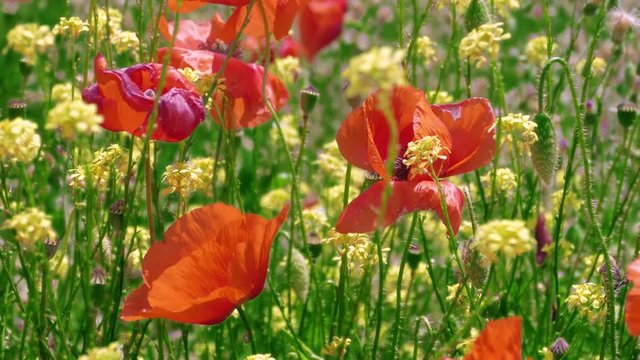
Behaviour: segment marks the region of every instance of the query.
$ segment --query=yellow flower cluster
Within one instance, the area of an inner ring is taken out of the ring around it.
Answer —
[[[575,209],[577,210],[581,208],[582,204],[582,200],[577,197],[574,192],[570,191],[566,194],[564,209],[565,212],[570,209]],[[563,190],[561,189],[556,191],[551,195],[552,201],[553,210],[553,214],[557,214],[559,210],[560,204],[562,197]]]
[[[447,154],[451,151],[447,148],[442,146],[439,136],[427,136],[423,138],[415,141],[409,142],[408,147],[405,153],[405,158],[402,163],[410,169],[410,178],[415,176],[435,173],[436,169],[433,168],[434,163],[438,160],[443,160],[447,159]]]
[[[120,32],[123,18],[122,13],[118,9],[109,7],[108,9],[102,8],[97,8],[95,16],[96,20],[95,27],[98,38],[104,38],[107,34],[107,29],[109,30],[110,36],[112,36]],[[93,22],[93,19],[90,19],[90,22]]]
[[[493,5],[495,9],[502,17],[506,17],[508,14],[510,10],[514,10],[519,8],[520,6],[519,1],[517,0],[493,0]]]
[[[271,356],[271,354],[266,353],[268,354],[256,354],[247,356],[245,360],[274,360],[276,359]]]
[[[538,141],[537,135],[535,132],[537,125],[535,122],[530,120],[530,115],[524,115],[520,113],[509,113],[509,114],[501,118],[501,125],[502,135],[508,142],[526,145],[531,145]]]
[[[603,58],[599,57],[594,57],[591,67],[591,72],[592,76],[597,77],[603,75],[606,70],[607,66],[607,62]],[[578,74],[582,74],[586,63],[586,59],[582,59],[577,63],[576,68]]]
[[[507,168],[500,168],[496,170],[496,180],[495,178],[496,189],[498,192],[502,192],[506,193],[516,188],[517,185],[516,176],[511,169]],[[491,172],[481,177],[481,181],[486,188],[490,189],[492,185]]]
[[[319,206],[315,206],[315,207],[303,209],[302,212],[303,221],[307,234],[311,234],[322,235],[324,230],[328,225],[328,220],[325,212],[323,208]]]
[[[347,164],[340,152],[336,140],[323,145],[322,151],[315,162],[319,167],[323,173],[327,174],[333,178],[344,178]]]
[[[321,354],[329,356],[338,356],[340,359],[344,357],[351,343],[351,339],[334,336],[330,342],[321,350]]]
[[[210,89],[213,83],[215,76],[214,74],[207,74],[202,72],[198,70],[195,70],[189,67],[186,67],[178,70],[179,72],[193,83],[196,88],[196,91],[203,97]]]
[[[349,98],[366,97],[372,92],[377,89],[382,89],[387,90],[396,85],[405,85],[407,81],[402,65],[405,54],[404,50],[395,49],[386,46],[373,48],[366,52],[351,58],[347,67],[342,73],[342,77],[348,81],[349,85],[344,94]]]
[[[64,17],[61,17],[57,25],[55,25],[52,31],[53,35],[65,36],[69,36],[75,39],[80,33],[89,31],[89,26],[88,22],[84,21],[78,17],[72,17],[68,18]]]
[[[263,195],[260,201],[260,206],[263,208],[274,211],[279,211],[284,205],[290,201],[290,191],[281,188],[279,189],[274,189]]]
[[[64,102],[79,99],[81,95],[77,87],[72,91],[72,83],[60,83],[53,85],[51,92],[51,100],[55,102]]]
[[[529,62],[539,66],[543,66],[548,59],[547,38],[546,36],[538,36],[529,40],[526,46],[525,53]],[[557,44],[552,42],[552,47],[551,52],[553,53],[557,48]]]
[[[323,241],[324,243],[330,242],[334,244],[340,257],[346,254],[347,262],[347,266],[350,270],[357,269],[361,269],[367,266],[371,266],[378,263],[378,258],[375,246],[370,240],[368,235],[355,233],[343,234],[332,230],[329,231],[328,238]],[[389,252],[388,248],[383,250],[383,252]]]
[[[300,72],[300,61],[298,57],[288,56],[283,58],[277,58],[274,62],[272,68],[274,72],[283,83],[287,85],[292,85]]]
[[[121,345],[115,342],[105,347],[99,347],[93,348],[85,355],[80,356],[78,360],[119,360],[123,358],[123,354],[121,350]]]
[[[448,7],[452,5],[456,7],[456,12],[460,14],[461,14],[465,11],[468,6],[470,2],[470,0],[439,0],[435,2],[438,9],[442,9],[446,7]]]
[[[17,162],[22,162],[26,163],[30,162],[36,157],[41,145],[41,139],[37,132],[37,125],[30,121],[20,118],[16,118],[12,120],[6,120],[0,121],[0,161]]]
[[[38,242],[42,242],[46,244],[53,245],[57,245],[57,236],[52,227],[51,217],[40,210],[36,208],[29,208],[14,215],[3,223],[3,228],[12,229],[16,232],[16,239],[23,248],[30,249]]]
[[[436,51],[435,47],[436,43],[427,36],[421,36],[416,41],[416,50],[419,55],[422,56],[425,61],[426,66],[427,65],[436,60]]]
[[[132,50],[138,47],[140,43],[136,33],[129,31],[120,31],[113,34],[110,39],[115,48],[117,53],[124,53]]]
[[[293,114],[287,113],[281,117],[280,123],[283,133],[285,142],[290,150],[301,145],[301,139],[298,131],[298,127],[296,123],[296,119]],[[269,133],[270,138],[273,144],[278,144],[280,141],[280,135],[277,126],[274,122]]]
[[[461,58],[466,58],[475,63],[476,67],[480,67],[487,63],[487,54],[492,60],[496,60],[500,49],[499,42],[508,39],[512,36],[508,33],[505,33],[502,27],[503,23],[499,22],[497,23],[485,24],[481,25],[473,30],[462,39],[459,48],[459,54]]]
[[[578,310],[581,315],[588,318],[590,322],[594,322],[600,319],[604,316],[605,302],[605,291],[603,287],[594,283],[583,283],[585,284],[573,285],[572,288],[572,292],[566,300],[566,302],[570,308]]]
[[[162,179],[170,188],[170,192],[177,192],[181,197],[186,198],[194,192],[198,190],[202,190],[205,184],[205,177],[204,172],[200,167],[196,167],[192,164],[187,162],[180,162],[173,165],[168,165]]]
[[[497,261],[497,255],[501,253],[508,258],[512,258],[532,250],[536,244],[524,222],[520,220],[493,220],[484,224],[479,227],[475,243],[473,242],[472,247],[485,256],[489,262],[493,262]]]
[[[201,190],[206,193],[210,191],[213,186],[214,165],[214,160],[209,157],[198,157],[190,160],[189,162],[191,166],[196,169],[200,169],[202,172],[201,180],[202,182],[202,187],[197,190]],[[222,163],[220,161],[216,170],[216,184],[224,182],[226,176],[225,169]]]
[[[79,99],[75,99],[77,100],[61,102],[49,111],[46,127],[48,129],[56,129],[60,131],[62,137],[67,140],[74,140],[77,134],[89,134],[97,132],[101,129],[99,125],[103,122],[103,117],[97,113],[97,106],[94,104],[88,104]]]
[[[440,90],[436,93],[436,91],[434,90],[430,90],[427,97],[430,103],[437,104],[442,104],[449,103],[453,102],[453,98],[448,92]]]
[[[70,186],[75,189],[86,189],[87,175],[86,171],[88,168],[91,179],[92,187],[99,191],[106,190],[109,184],[110,170],[113,169],[114,181],[120,181],[126,175],[128,158],[125,153],[126,151],[116,144],[114,144],[95,152],[93,161],[86,166],[80,166],[70,170],[68,176]]]
[[[25,23],[23,24],[18,24],[7,33],[7,47],[23,56],[24,61],[28,64],[35,65],[37,55],[45,53],[54,43],[54,38],[49,26],[36,24],[37,23]]]

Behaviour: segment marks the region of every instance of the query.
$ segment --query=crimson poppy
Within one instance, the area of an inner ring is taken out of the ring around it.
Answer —
[[[268,220],[254,214],[243,214],[236,208],[220,203],[215,203],[194,210],[179,218],[166,232],[164,241],[153,244],[144,257],[142,264],[144,283],[127,297],[121,315],[122,320],[131,321],[152,318],[163,318],[185,323],[202,324],[215,324],[224,321],[237,307],[259,295],[264,287],[272,241],[288,214],[288,206],[284,207],[276,218]]]
[[[307,4],[301,8],[299,16],[299,21],[301,44],[305,48],[305,53],[309,60],[313,60],[318,52],[337,38],[340,34],[342,30],[344,16],[347,10],[347,4],[346,0],[310,0]]]
[[[376,183],[351,202],[339,217],[336,230],[343,233],[365,233],[375,229],[386,181],[390,181],[391,191],[381,226],[391,225],[403,214],[419,210],[435,210],[444,223],[444,215],[440,205],[439,191],[431,175],[442,178],[472,171],[489,163],[495,151],[495,117],[487,99],[473,98],[458,103],[429,106],[424,92],[409,86],[394,88],[390,93],[377,92],[368,97],[362,105],[351,112],[340,126],[336,138],[341,153],[346,160],[353,165],[378,175],[385,181]],[[429,138],[436,138],[442,150],[432,165],[433,173],[420,172],[422,164],[404,165],[410,143],[418,143]],[[441,185],[445,197],[450,223],[456,233],[461,221],[463,198],[461,190],[451,183],[442,180]],[[386,164],[391,133],[381,107],[380,96],[389,96],[391,109],[398,132],[398,153],[392,174],[387,173]]]
[[[162,71],[162,64],[139,64],[123,69],[107,70],[107,63],[103,56],[99,54],[94,60],[95,76],[96,83],[83,90],[82,97],[85,102],[96,104],[99,112],[105,118],[101,126],[109,131],[125,131],[137,136],[142,136],[146,134],[148,120],[152,112],[157,91],[161,91],[155,125],[151,138],[159,141],[177,142],[186,139],[205,118],[205,110],[202,100],[189,80],[172,67],[167,68],[165,85],[162,89],[158,89]]]
[[[522,320],[518,317],[510,317],[501,319],[489,321],[474,342],[471,351],[463,358],[466,360],[484,360],[488,359],[497,360],[522,360],[521,352],[522,332]]]
[[[244,29],[243,34],[260,38],[264,38],[267,34],[271,34],[278,40],[287,35],[297,14],[302,6],[306,4],[308,0],[261,0],[254,5],[249,14],[249,21]],[[169,0],[168,7],[175,11],[186,12],[195,10],[207,4],[218,4],[236,6],[235,10],[225,23],[223,27],[214,33],[216,38],[224,41],[229,42],[238,36],[248,11],[250,0],[204,0],[200,1],[192,0],[182,0],[182,5],[178,8],[177,0]]]
[[[625,321],[629,330],[629,333],[633,336],[640,336],[640,259],[637,259],[630,264],[627,270],[627,278],[633,283],[633,287],[627,294],[625,309]]]

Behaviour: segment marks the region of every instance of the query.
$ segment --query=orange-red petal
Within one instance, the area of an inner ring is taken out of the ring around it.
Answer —
[[[431,107],[436,116],[443,122],[450,132],[452,140],[452,151],[448,160],[448,169],[440,176],[451,176],[473,171],[489,163],[493,157],[496,148],[495,131],[495,117],[492,109],[488,101],[482,98],[471,98],[458,103],[435,105]]]
[[[178,0],[168,0],[167,6],[173,11],[183,13],[194,11],[208,4],[214,4],[236,6],[243,6],[248,4],[251,0],[182,0],[180,5]]]
[[[164,241],[151,246],[143,261],[144,284],[126,299],[121,318],[128,321],[146,318],[164,318],[186,323],[213,324],[221,322],[239,305],[258,296],[262,290],[265,282],[271,244],[278,230],[288,213],[288,207],[283,208],[279,215],[270,221],[253,214],[242,215],[237,209],[220,203],[216,203],[195,210],[180,218],[166,232]]]
[[[381,226],[385,227],[394,224],[401,215],[420,210],[432,210],[436,212],[442,221],[446,223],[445,217],[441,207],[440,197],[436,183],[432,181],[421,181],[417,182],[405,181],[390,181],[391,193],[387,201],[386,211]],[[343,233],[367,233],[375,230],[378,220],[382,197],[385,189],[385,181],[379,181],[366,190],[352,201],[344,210],[340,216],[336,225],[336,231]],[[442,181],[441,185],[445,198],[449,220],[454,232],[458,231],[460,225],[464,199],[462,191],[450,182]]]
[[[174,48],[181,48],[197,50],[210,49],[212,42],[210,38],[210,34],[223,25],[223,20],[217,12],[210,21],[198,22],[191,20],[180,20],[178,30],[174,40]],[[171,41],[175,27],[175,22],[168,22],[166,18],[162,16],[159,23],[159,31],[167,41]]]
[[[627,278],[633,283],[633,287],[627,294],[625,309],[625,321],[630,334],[633,336],[640,336],[640,259],[635,259],[629,266],[627,270]]]
[[[310,0],[300,11],[299,20],[301,43],[305,49],[306,56],[312,61],[318,52],[337,38],[340,34],[342,30],[344,16],[347,10],[347,4],[346,0]]]
[[[466,360],[485,360],[489,359],[496,360],[522,360],[521,352],[522,332],[522,320],[518,317],[510,317],[497,320],[489,321],[478,337],[474,342],[471,351],[463,358]]]

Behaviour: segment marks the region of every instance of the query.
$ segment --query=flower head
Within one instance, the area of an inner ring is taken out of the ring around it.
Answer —
[[[297,77],[300,71],[300,59],[296,57],[291,56],[287,56],[287,57],[275,59],[273,65],[273,70],[276,75],[286,84],[293,84]]]
[[[22,24],[18,24],[7,33],[7,47],[20,54],[26,62],[31,65],[35,65],[37,55],[45,53],[53,44],[55,40],[49,26],[36,24],[37,23],[24,23]]]
[[[138,47],[140,43],[136,33],[129,31],[119,31],[111,36],[110,40],[113,45],[118,53],[130,52]]]
[[[404,50],[398,50],[386,46],[382,47],[373,48],[368,51],[350,59],[347,67],[342,73],[342,77],[348,81],[349,85],[345,92],[346,97],[368,97],[372,91],[379,89],[389,90],[398,85],[403,85],[407,83],[406,77],[402,65],[405,54]]]
[[[80,356],[78,360],[119,360],[123,358],[122,347],[119,343],[115,342],[105,347],[99,347],[93,348],[89,350],[88,354]]]
[[[165,233],[164,241],[153,244],[147,252],[142,263],[143,284],[129,295],[125,301],[121,316],[124,321],[133,321],[148,318],[163,318],[185,323],[202,324],[216,324],[225,320],[237,307],[259,295],[264,286],[272,241],[288,214],[288,207],[284,207],[275,219],[267,220],[255,214],[243,214],[235,208],[221,203],[215,203],[194,210],[179,218]]]
[[[121,29],[123,17],[122,13],[116,8],[108,7],[110,8],[96,8],[96,15],[97,23],[93,24],[98,37],[99,38],[107,37],[108,32],[110,36],[112,36],[120,31]],[[93,19],[91,22],[93,23]]]
[[[103,117],[97,113],[98,107],[93,104],[88,104],[79,99],[59,103],[49,111],[46,127],[48,129],[55,129],[59,130],[62,137],[67,140],[72,140],[76,138],[77,134],[91,134],[100,131],[100,126],[103,122]]]
[[[529,62],[535,65],[539,66],[543,66],[548,59],[548,40],[546,36],[537,36],[529,40],[526,46],[525,53]],[[552,54],[557,48],[557,44],[552,42],[551,49]]]
[[[41,242],[47,244],[53,245],[57,244],[57,236],[52,227],[51,217],[40,210],[36,208],[29,208],[14,215],[3,223],[2,228],[13,229],[16,233],[16,239],[21,246],[27,249],[32,249],[36,243]]]
[[[640,28],[640,21],[637,9],[631,11],[627,11],[619,7],[617,7],[608,13],[611,32],[612,38],[614,42],[619,43],[623,41],[625,36],[630,29],[635,29]]]
[[[51,92],[51,97],[52,101],[57,102],[63,102],[70,101],[75,99],[79,99],[81,96],[80,92],[77,87],[72,91],[73,87],[71,83],[61,83],[53,85]]]
[[[531,251],[536,244],[524,222],[520,220],[493,220],[481,225],[478,231],[476,240],[471,246],[482,254],[491,262],[497,261],[497,254],[503,254],[508,258],[512,258],[525,253]]]
[[[89,26],[88,22],[82,20],[78,17],[72,17],[68,18],[64,17],[61,17],[57,25],[55,25],[52,31],[53,35],[65,36],[69,36],[72,38],[76,38],[80,33],[89,31]]]
[[[436,43],[427,36],[423,36],[416,39],[416,50],[418,54],[422,57],[427,65],[436,59],[436,51],[435,47]]]
[[[326,345],[321,351],[322,355],[335,356],[341,359],[345,356],[348,349],[351,343],[351,339],[334,336],[331,341],[331,342]]]
[[[499,22],[497,23],[485,24],[481,25],[473,30],[462,39],[459,48],[459,54],[461,58],[467,58],[476,64],[476,67],[482,67],[487,61],[487,55],[492,60],[496,60],[500,49],[499,44],[501,41],[511,38],[510,34],[504,32],[502,27],[503,23]]]
[[[188,163],[181,162],[174,165],[168,165],[162,179],[170,188],[170,192],[177,192],[181,197],[186,198],[198,189],[202,189],[204,184],[204,173],[201,168],[195,167]]]
[[[499,193],[503,193],[507,194],[517,187],[517,180],[516,176],[511,169],[507,168],[497,168],[495,175],[495,183],[496,189]],[[492,173],[488,173],[488,174],[481,177],[481,180],[484,186],[488,189],[490,189],[492,185]]]
[[[110,174],[113,174],[115,180],[119,181],[123,179],[127,170],[127,161],[125,151],[118,144],[113,144],[94,153],[94,158],[91,163],[86,166],[79,166],[69,171],[69,184],[72,188],[85,189],[87,181],[87,176],[91,176],[91,183],[93,188],[102,191],[106,190],[109,186]],[[89,172],[87,175],[87,168]]]
[[[578,310],[582,316],[587,317],[592,323],[602,318],[605,314],[604,310],[606,306],[605,303],[605,291],[603,287],[594,283],[585,283],[572,286],[572,292],[566,300],[566,302],[570,308]]]
[[[535,131],[537,124],[533,121],[530,120],[531,116],[518,113],[509,113],[509,114],[501,118],[501,128],[505,136],[506,140],[512,143],[517,144],[521,147],[528,145],[532,145],[539,140]]]
[[[597,56],[593,58],[591,66],[591,72],[592,76],[597,77],[603,75],[607,67],[607,61],[602,58]],[[577,63],[576,68],[577,72],[584,75],[584,72],[586,63],[586,59],[582,59]]]
[[[32,161],[37,155],[41,145],[41,139],[37,131],[37,124],[19,117],[12,120],[4,120],[0,121],[0,161],[17,162],[27,163]]]
[[[247,356],[245,360],[274,360],[276,359],[272,357],[271,354],[253,354],[255,355],[251,355]]]

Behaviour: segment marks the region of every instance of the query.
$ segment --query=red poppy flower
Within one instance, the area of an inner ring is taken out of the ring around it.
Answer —
[[[403,214],[419,210],[435,210],[444,221],[437,187],[429,173],[420,173],[420,163],[407,167],[404,163],[410,143],[417,143],[428,138],[436,138],[442,150],[432,166],[433,172],[440,178],[461,174],[480,168],[490,162],[495,150],[494,126],[495,118],[487,99],[473,98],[459,103],[429,106],[423,91],[407,86],[396,88],[389,93],[391,110],[397,125],[399,150],[392,175],[388,174],[386,168],[389,141],[391,134],[380,104],[380,92],[371,95],[363,104],[348,115],[338,131],[336,138],[341,153],[348,162],[360,168],[377,174],[387,181],[391,181],[391,193],[381,226],[391,225]],[[360,233],[373,231],[376,226],[384,185],[383,181],[373,185],[348,205],[341,215],[335,229],[343,233],[356,232]],[[461,219],[463,196],[461,190],[449,182],[442,181],[441,185],[446,199],[448,214],[453,230],[457,232]]]
[[[264,68],[256,64],[245,63],[235,58],[230,58],[221,79],[223,83],[213,97],[216,103],[212,107],[212,116],[217,123],[222,124],[228,129],[256,127],[271,118],[271,113],[263,101],[262,92],[262,87],[264,76]],[[204,50],[191,50],[174,48],[170,55],[170,64],[178,68],[190,67],[208,74],[214,74],[218,72],[226,59],[226,55]],[[269,74],[267,79],[266,96],[277,111],[284,106],[288,99],[288,93],[283,83],[275,75]],[[160,49],[159,54],[160,59],[167,55],[168,49]]]
[[[151,139],[172,142],[178,142],[188,137],[193,131],[205,118],[205,110],[200,97],[189,80],[184,77],[173,67],[168,68],[164,88],[158,89],[162,68],[162,64],[139,64],[128,68],[113,70],[107,70],[107,61],[99,54],[94,60],[95,76],[96,83],[85,89],[82,94],[83,100],[88,103],[95,103],[98,107],[99,113],[103,115],[104,121],[101,125],[106,129],[112,131],[125,131],[138,136],[146,135],[147,128],[147,122],[152,112],[156,92],[161,91],[155,127]]]
[[[268,267],[271,244],[281,225],[287,217],[288,207],[284,207],[276,218],[268,220],[253,214],[243,214],[233,207],[220,203],[215,203],[192,211],[178,219],[166,232],[164,241],[152,245],[142,261],[144,283],[127,297],[121,315],[122,320],[131,321],[149,318],[163,318],[185,323],[202,324],[214,324],[222,322],[240,305],[258,296],[263,289]]]
[[[339,36],[342,30],[344,16],[347,10],[347,4],[346,0],[311,0],[300,10],[299,20],[301,43],[304,48],[307,57],[312,61],[320,50],[329,44]]]
[[[633,283],[633,287],[627,294],[625,309],[625,321],[629,330],[629,333],[633,336],[640,336],[640,259],[637,259],[630,264],[627,270],[627,278]]]
[[[192,20],[179,20],[179,32],[177,33],[174,42],[174,48],[180,48],[198,50],[205,50],[212,49],[216,39],[212,37],[212,33],[222,28],[224,22],[220,15],[217,13],[208,21],[197,22]],[[159,31],[167,41],[171,41],[175,26],[175,22],[168,22],[164,16],[161,16],[159,24]]]
[[[488,359],[497,360],[521,360],[522,324],[521,318],[517,317],[511,317],[489,321],[478,337],[474,341],[471,351],[463,358],[466,360],[484,360]]]
[[[278,40],[287,35],[297,14],[302,6],[309,0],[261,0],[260,2],[256,2],[249,15],[249,21],[243,32],[243,34],[260,38],[264,38],[268,33],[273,35]],[[208,3],[213,4],[229,5],[236,6],[235,10],[220,30],[214,33],[215,38],[228,42],[232,41],[238,35],[248,11],[248,6],[251,0],[204,0],[200,1],[190,0],[183,0],[180,9],[178,9],[177,0],[170,0],[168,4],[171,9],[175,11],[186,12],[192,11]]]

